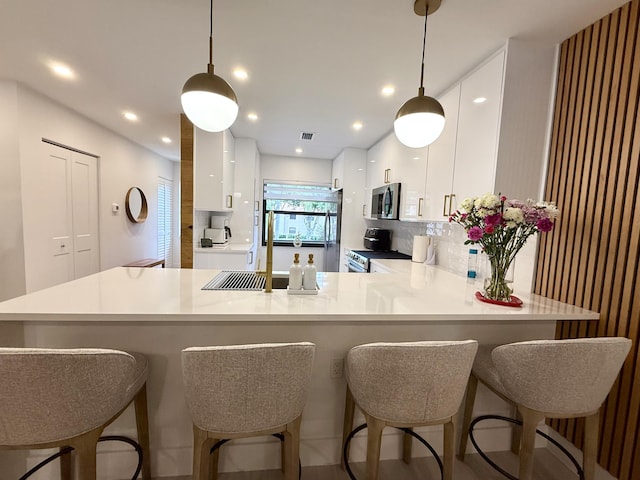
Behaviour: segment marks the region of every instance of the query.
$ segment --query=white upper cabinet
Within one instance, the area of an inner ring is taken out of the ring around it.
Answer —
[[[427,170],[423,214],[418,219],[423,221],[446,220],[463,199],[490,192],[524,200],[538,197],[545,163],[549,116],[552,99],[556,49],[539,43],[510,39],[506,46],[439,98],[445,112],[446,120],[444,132],[428,149]]]
[[[441,220],[449,207],[453,185],[454,165],[456,150],[456,142],[459,104],[460,100],[460,83],[455,86],[439,98],[441,104],[445,113],[445,125],[442,133],[438,139],[428,147],[428,156],[425,189],[425,194],[419,220]]]
[[[344,151],[333,160],[332,165],[332,188],[336,190],[343,188],[344,182],[344,172],[345,168]]]
[[[365,183],[367,154],[367,150],[356,148],[346,148],[333,160],[333,181],[336,186],[335,179],[339,179],[338,188],[342,188],[342,205],[341,248],[358,248],[362,246],[362,237],[366,227],[364,219],[367,214],[367,208],[370,200],[365,197]],[[340,271],[347,271],[346,266],[341,262]]]
[[[425,178],[427,166],[427,148],[410,148],[400,143],[392,131],[391,135],[397,146],[396,162],[394,171],[397,172],[397,176],[401,184],[400,195],[400,203],[399,220],[416,221],[420,220],[424,207],[425,185]]]
[[[219,132],[207,132],[195,127],[194,138],[194,208],[199,210],[220,211],[229,211],[233,209],[234,174],[235,151],[234,140],[229,131]]]
[[[493,190],[494,183],[501,108],[504,64],[504,52],[500,52],[472,74],[463,80],[461,85],[452,194],[456,196],[451,200],[453,212],[456,201],[464,200],[458,196],[478,196]]]
[[[255,218],[259,209],[260,192],[257,190],[259,181],[259,162],[260,158],[255,139],[250,138],[236,138],[235,143],[234,181],[233,202],[233,214],[230,221],[233,236],[231,240],[235,243],[254,243],[254,231],[257,227]]]

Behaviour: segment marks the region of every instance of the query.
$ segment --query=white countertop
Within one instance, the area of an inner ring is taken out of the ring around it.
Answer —
[[[202,247],[194,246],[194,252],[203,253],[214,253],[237,254],[246,254],[254,245],[250,243],[229,243],[224,245],[215,245],[211,247],[207,247],[203,248]]]
[[[376,322],[442,322],[459,321],[499,323],[507,321],[598,320],[597,313],[535,295],[516,292],[525,304],[520,308],[490,305],[476,300],[473,294],[480,289],[480,282],[466,279],[437,268],[397,260],[408,271],[388,274],[318,273],[319,295],[287,295],[286,290],[275,290],[271,293],[238,291],[205,291],[201,289],[219,270],[179,269],[155,269],[119,267],[0,303],[0,321],[79,321],[96,320],[120,322],[132,321],[145,322],[191,321],[196,322],[272,322],[276,323],[303,322],[345,323]]]

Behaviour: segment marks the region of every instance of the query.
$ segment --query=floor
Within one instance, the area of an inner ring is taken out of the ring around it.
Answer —
[[[409,466],[398,460],[381,461],[379,476],[379,480],[440,480],[440,475],[437,464],[433,458],[415,458]],[[578,480],[578,475],[570,470],[546,449],[542,448],[535,452],[536,461],[534,469],[534,480]],[[456,480],[503,480],[505,477],[495,471],[477,454],[466,455],[464,463],[456,459],[454,474]],[[349,480],[349,476],[336,465],[328,466],[304,467],[302,471],[302,480]],[[218,480],[283,480],[282,473],[278,470],[224,473],[218,476]],[[517,457],[510,452],[498,452],[490,454],[492,460],[517,477]],[[359,463],[352,466],[353,472],[357,479],[364,479],[364,463]],[[190,480],[192,477],[165,477],[161,480]]]

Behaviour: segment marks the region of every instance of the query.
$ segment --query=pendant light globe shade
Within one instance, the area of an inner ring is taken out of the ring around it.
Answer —
[[[445,121],[444,111],[440,103],[434,98],[421,94],[407,101],[399,110],[394,121],[394,129],[396,136],[401,143],[411,148],[422,148],[434,142],[440,135],[444,129]]]
[[[213,74],[212,64],[210,65],[209,72],[197,74],[188,79],[183,88],[181,96],[181,102],[184,113],[195,126],[203,130],[211,132],[219,132],[227,129],[235,122],[238,112],[237,98],[231,86],[222,78]]]

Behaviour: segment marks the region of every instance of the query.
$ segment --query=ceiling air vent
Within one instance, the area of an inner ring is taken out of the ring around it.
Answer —
[[[300,140],[311,141],[312,141],[315,135],[315,133],[309,132],[301,132],[300,136]]]

